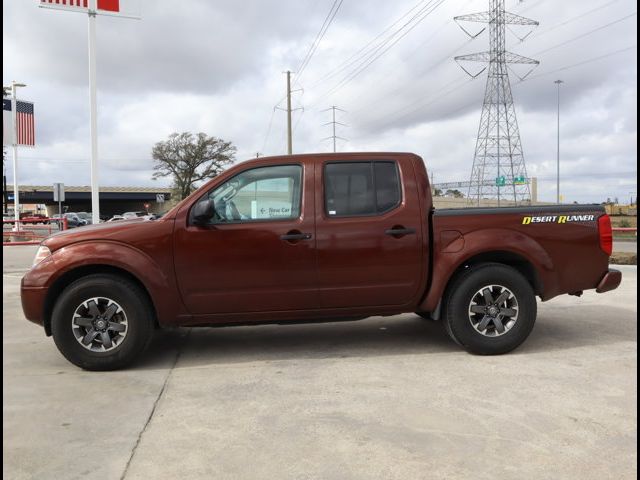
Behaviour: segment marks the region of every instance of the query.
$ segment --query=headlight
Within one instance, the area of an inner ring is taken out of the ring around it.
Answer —
[[[36,253],[35,257],[33,261],[32,268],[51,255],[51,252],[49,248],[45,246],[41,245],[40,245]]]

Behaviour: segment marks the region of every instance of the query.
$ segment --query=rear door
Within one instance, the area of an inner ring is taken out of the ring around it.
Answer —
[[[210,314],[260,312],[308,309],[317,306],[317,292],[315,280],[314,181],[313,163],[307,165],[304,161],[249,167],[207,193],[208,198],[214,199],[217,215],[207,226],[197,226],[187,220],[187,226],[177,226],[174,236],[176,273],[180,290],[186,306],[192,314]]]
[[[411,159],[399,157],[364,160],[329,161],[316,163],[316,244],[318,260],[318,283],[321,305],[325,308],[394,305],[405,305],[416,301],[423,273],[422,243],[423,235],[418,192]]]

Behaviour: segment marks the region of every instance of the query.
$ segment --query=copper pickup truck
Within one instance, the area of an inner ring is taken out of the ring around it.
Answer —
[[[472,354],[505,354],[520,345],[532,331],[536,317],[536,296],[545,301],[562,294],[579,295],[588,288],[602,293],[618,287],[622,273],[608,268],[613,238],[609,219],[600,205],[566,205],[434,210],[428,178],[422,158],[410,153],[352,153],[299,155],[263,158],[238,164],[208,182],[158,220],[139,219],[95,225],[54,234],[42,242],[31,269],[21,281],[22,306],[27,319],[43,326],[67,360],[87,370],[107,370],[125,367],[143,352],[156,328],[175,326],[211,326],[351,320],[413,312],[423,317],[441,321],[451,338]]]

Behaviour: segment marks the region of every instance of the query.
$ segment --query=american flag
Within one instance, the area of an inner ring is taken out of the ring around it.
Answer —
[[[56,6],[76,8],[88,8],[88,0],[41,0],[41,4],[49,6]],[[119,4],[119,0],[97,0],[97,6],[98,10],[110,11],[115,12],[120,12]]]
[[[34,103],[16,100],[16,115],[17,145],[35,146]],[[9,119],[11,119],[12,103],[11,99],[3,99],[3,128],[4,138],[3,144],[13,144],[12,124],[12,120],[5,122],[4,118],[7,112]]]

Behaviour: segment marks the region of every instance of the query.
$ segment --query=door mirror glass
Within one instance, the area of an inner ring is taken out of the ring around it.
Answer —
[[[215,214],[215,210],[213,201],[207,198],[195,204],[192,212],[192,216],[194,224],[206,224],[213,218]]]

